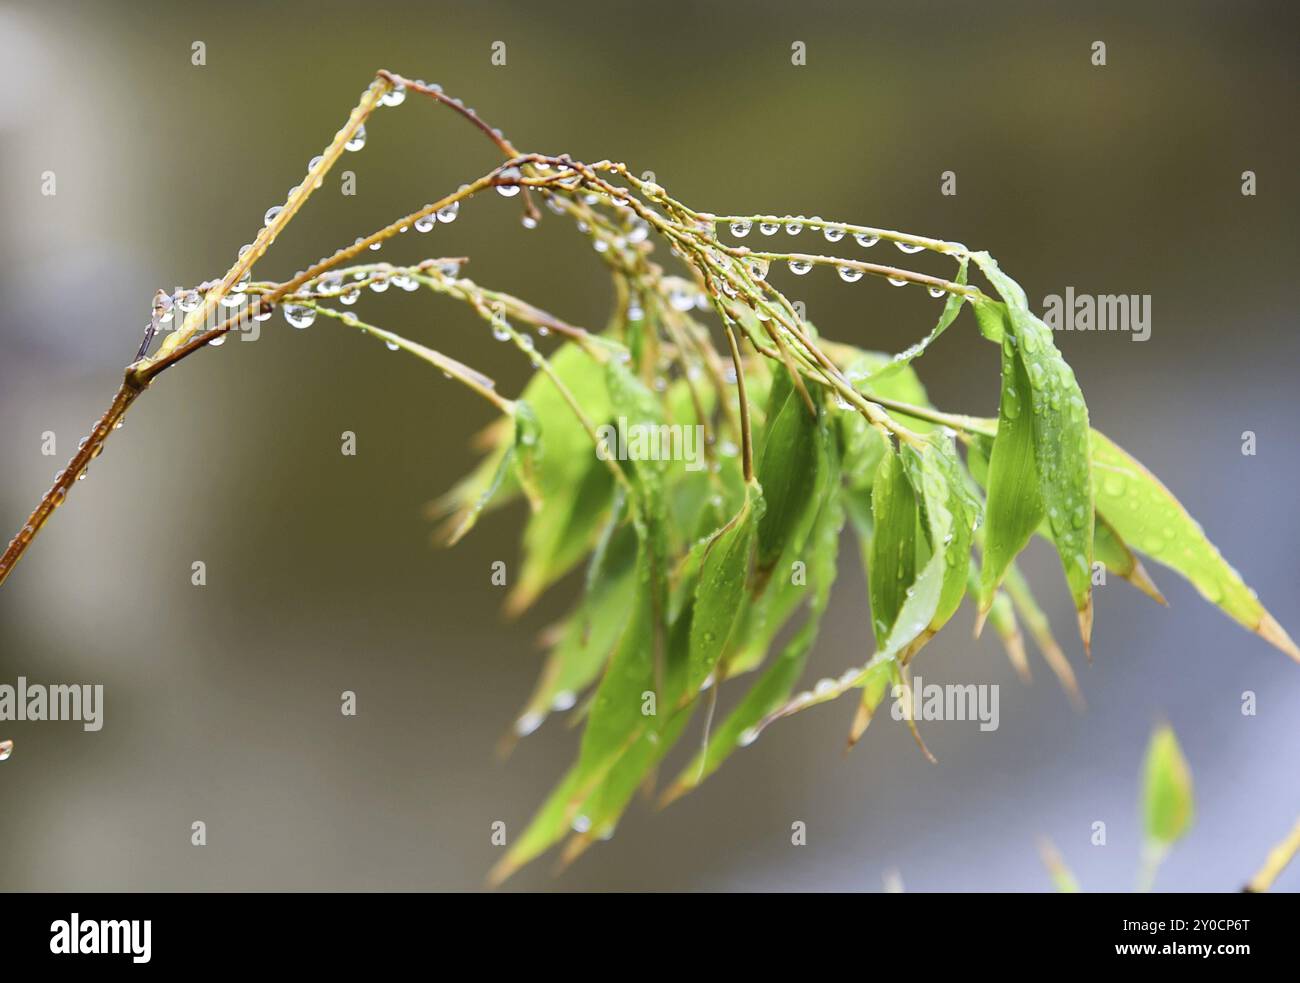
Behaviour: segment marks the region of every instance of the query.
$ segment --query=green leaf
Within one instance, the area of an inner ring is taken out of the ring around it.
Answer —
[[[872,491],[873,534],[868,571],[868,586],[873,630],[878,648],[884,647],[916,577],[918,510],[916,497],[900,457],[891,452],[881,462]]]
[[[973,530],[980,506],[969,490],[957,457],[954,439],[948,432],[934,431],[927,438],[927,446],[920,452],[908,446],[902,456],[911,485],[922,507],[930,551],[943,557],[944,567],[942,590],[929,629],[932,633],[938,631],[955,612],[966,592]]]
[[[925,338],[892,358],[889,363],[871,373],[864,382],[864,387],[869,389],[892,377],[909,366],[916,358],[920,357],[937,338],[953,324],[966,298],[962,294],[949,293],[943,309],[935,326]],[[954,282],[964,285],[967,283],[968,267],[968,257],[962,256],[959,265],[959,270]]]
[[[492,869],[488,876],[488,883],[493,886],[501,884],[515,872],[551,847],[565,835],[571,821],[571,801],[580,786],[583,776],[576,764],[567,773],[541,806],[522,835],[511,844],[505,855]]]
[[[935,527],[941,531],[918,573],[916,566],[921,540],[917,527],[920,512],[915,492],[898,455],[891,452],[881,463],[872,493],[873,533],[868,573],[873,625],[878,641],[876,653],[862,666],[847,671],[836,680],[825,679],[812,690],[800,694],[763,719],[759,730],[776,719],[834,699],[851,689],[873,685],[887,666],[892,679],[899,685],[908,685],[902,666],[933,634],[932,624],[944,594],[947,568],[947,535],[942,524]],[[930,758],[914,727],[914,721],[908,721],[919,744]],[[924,454],[935,454],[935,444],[926,444]],[[905,453],[921,453],[910,447]]]
[[[527,401],[521,398],[513,404],[513,414],[515,429],[513,462],[516,476],[534,512],[541,508],[542,494],[537,482],[537,462],[542,453],[540,424],[535,413]]]
[[[607,514],[613,481],[604,463],[597,458],[591,437],[551,379],[540,371],[528,383],[521,398],[530,406],[544,441],[546,451],[535,460],[535,490],[542,504],[530,517],[523,534],[523,557],[518,577],[506,606],[509,613],[517,613],[528,607],[538,595],[577,564],[589,550]],[[604,420],[609,414],[611,405],[601,365],[575,345],[566,342],[550,359],[550,366],[591,420]]]
[[[1155,728],[1147,748],[1143,779],[1143,828],[1148,843],[1160,848],[1166,848],[1184,836],[1192,821],[1194,810],[1192,775],[1172,728],[1165,723]]]
[[[595,680],[627,625],[627,613],[633,605],[637,586],[636,571],[637,538],[630,526],[624,525],[612,532],[608,547],[593,554],[585,596],[565,623],[559,638],[548,656],[545,667],[534,691],[517,719],[516,732],[521,735],[531,733],[553,709],[572,706],[580,693]]]
[[[1172,493],[1145,467],[1100,432],[1092,430],[1092,456],[1098,478],[1096,494],[1098,512],[1128,544],[1186,577],[1202,595],[1234,619],[1300,662],[1300,651],[1285,631],[1263,607],[1255,595]]]
[[[1008,569],[1004,584],[1004,588],[1019,615],[1035,642],[1036,646],[1076,709],[1082,711],[1084,707],[1084,701],[1075,675],[1063,651],[1052,633],[1048,619],[1037,602],[1027,582],[1016,565],[1012,563]]]
[[[1002,381],[997,432],[987,466],[984,547],[979,603],[981,621],[991,605],[994,593],[1014,558],[1026,545],[1045,513],[1039,481],[1031,412],[1027,407],[1030,386],[1027,372],[1009,333],[1002,345]],[[976,314],[982,320],[998,317],[1005,325],[1007,319],[1005,305],[994,302],[976,303]]]
[[[1152,580],[1141,562],[1106,519],[1098,512],[1094,526],[1094,557],[1109,570],[1129,582],[1161,605],[1167,605],[1167,601]]]
[[[753,489],[740,510],[707,544],[694,597],[695,601],[689,641],[689,662],[686,680],[686,698],[692,699],[706,679],[713,673],[744,607],[756,529],[763,512],[763,499],[757,489]]]
[[[808,544],[808,575],[811,592],[805,621],[737,706],[714,732],[705,750],[695,755],[664,794],[660,804],[665,805],[694,788],[717,769],[736,748],[747,745],[757,736],[756,727],[763,718],[786,700],[802,672],[816,639],[835,577],[839,535],[845,521],[837,486],[831,483],[818,513]]]
[[[1028,382],[1021,404],[1032,410],[1030,417],[1042,507],[1046,514],[1079,617],[1080,632],[1086,646],[1090,643],[1092,612],[1091,575],[1094,512],[1087,408],[1074,374],[1055,346],[1051,329],[1030,311],[1023,289],[1003,272],[987,253],[977,253],[972,256],[1006,303],[1004,350],[1009,342],[1024,373],[1016,372],[1018,383]]]
[[[760,583],[764,583],[789,543],[804,539],[816,513],[817,500],[815,491],[818,480],[818,415],[810,413],[799,392],[788,383],[772,386],[772,403],[783,394],[780,405],[770,410],[757,468],[757,478],[762,489],[765,509],[757,528],[756,570]],[[788,377],[788,371],[780,370],[777,377]]]

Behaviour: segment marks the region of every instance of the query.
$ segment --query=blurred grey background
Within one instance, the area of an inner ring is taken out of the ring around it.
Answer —
[[[1096,422],[1167,481],[1290,632],[1300,632],[1295,296],[1297,8],[1289,3],[1113,3],[273,4],[4,3],[0,18],[0,525],[11,535],[107,402],[136,347],[154,290],[219,276],[332,135],[379,66],[444,84],[525,149],[624,160],[701,209],[831,216],[946,237],[991,250],[1033,297],[1076,291],[1152,294],[1153,336],[1137,345],[1124,333],[1059,335]],[[300,333],[275,316],[259,341],[208,350],[158,380],[0,594],[0,682],[103,682],[107,722],[98,734],[71,723],[4,723],[17,749],[0,768],[0,887],[7,889],[477,889],[498,852],[488,840],[495,819],[517,834],[575,751],[577,735],[554,718],[502,763],[493,752],[541,666],[536,636],[575,596],[572,579],[516,623],[503,620],[488,565],[514,557],[521,510],[495,515],[454,551],[432,549],[423,508],[473,462],[467,439],[490,414],[428,368],[324,321]],[[1167,571],[1152,567],[1173,606],[1164,611],[1118,581],[1099,591],[1093,666],[1084,665],[1055,558],[1035,547],[1028,567],[1081,677],[1090,710],[1076,715],[1036,655],[1034,685],[1020,685],[993,637],[971,641],[969,608],[917,663],[926,681],[1000,683],[1001,729],[984,735],[971,723],[932,723],[924,731],[940,765],[923,761],[902,725],[883,719],[848,759],[840,753],[853,707],[836,703],[777,725],[697,792],[662,813],[634,804],[618,833],[556,879],[544,860],[508,884],[534,890],[880,889],[883,870],[897,868],[909,890],[1047,890],[1034,837],[1049,834],[1088,890],[1131,890],[1138,857],[1138,769],[1153,723],[1172,722],[1197,780],[1198,823],[1161,870],[1158,889],[1237,889],[1299,814],[1300,668],[1223,616]],[[346,157],[359,193],[344,198],[334,174],[258,271],[278,278],[485,171],[493,149],[445,110],[412,97],[374,117],[366,150]],[[511,290],[577,323],[602,326],[612,295],[584,240],[551,216],[533,233],[520,229],[517,204],[490,196],[465,206],[457,223],[384,250],[385,259],[469,254],[477,281]],[[922,291],[773,272],[828,336],[895,351],[929,330],[935,310]],[[525,367],[452,302],[391,291],[356,310],[481,367],[515,392]],[[989,414],[997,402],[997,354],[965,316],[919,366],[938,405]],[[862,661],[869,636],[861,571],[846,561],[809,678]],[[340,691],[358,693],[359,716],[340,716]],[[358,433],[358,456],[339,455],[340,431]],[[1241,196],[1242,171],[1258,173],[1258,197]],[[207,822],[208,846],[190,846],[192,821]],[[792,821],[807,822],[808,846],[790,846]],[[190,586],[193,560],[207,562],[208,586]],[[942,171],[957,173],[958,195],[939,195]],[[41,456],[43,431],[57,433],[58,458]],[[1089,845],[1096,820],[1108,823],[1108,846]],[[507,42],[507,66],[490,64],[492,41]],[[1258,693],[1258,716],[1241,715],[1244,690]],[[1257,433],[1258,455],[1241,455],[1242,431]],[[807,43],[807,66],[790,65],[793,41]],[[191,66],[191,42],[206,43],[207,65]],[[1107,66],[1089,63],[1095,40],[1107,43]],[[57,196],[39,193],[45,170],[57,174]]]

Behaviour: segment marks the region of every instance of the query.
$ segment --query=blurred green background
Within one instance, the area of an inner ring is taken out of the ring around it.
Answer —
[[[1282,3],[1034,3],[354,4],[6,3],[0,10],[0,522],[14,531],[107,402],[138,342],[154,291],[219,276],[336,130],[377,67],[444,84],[525,149],[626,161],[701,210],[817,215],[941,236],[990,250],[1030,293],[1150,293],[1153,336],[1137,345],[1125,334],[1060,334],[1095,421],[1169,483],[1288,630],[1298,632],[1295,270],[1297,7]],[[491,415],[438,373],[328,322],[292,332],[277,314],[256,343],[228,342],[160,378],[0,594],[0,682],[103,682],[107,723],[97,734],[70,723],[0,724],[17,749],[0,768],[2,889],[476,889],[494,859],[492,821],[517,834],[575,751],[577,735],[554,718],[502,763],[493,752],[541,667],[536,636],[575,596],[571,581],[516,623],[503,620],[489,564],[514,560],[521,510],[496,514],[452,552],[432,549],[423,509],[474,461],[467,440]],[[935,722],[925,735],[941,764],[927,765],[902,726],[884,720],[847,760],[840,753],[853,707],[838,704],[783,722],[669,811],[635,805],[617,834],[556,880],[543,861],[509,884],[529,889],[869,889],[894,867],[911,890],[1046,890],[1033,837],[1050,834],[1087,889],[1128,890],[1138,858],[1137,780],[1145,739],[1157,718],[1175,725],[1197,781],[1199,823],[1161,871],[1162,888],[1236,889],[1299,813],[1300,669],[1154,568],[1173,607],[1159,610],[1120,582],[1099,591],[1093,666],[1084,666],[1054,556],[1035,548],[1028,565],[1082,679],[1090,712],[1076,716],[1039,660],[1031,688],[1016,681],[993,637],[971,641],[968,608],[917,664],[926,681],[1001,683],[1001,729]],[[344,157],[359,193],[343,197],[334,173],[258,271],[279,278],[480,174],[496,162],[491,146],[443,109],[414,98],[375,115],[364,151]],[[468,254],[476,281],[514,292],[577,324],[603,325],[613,292],[587,243],[552,215],[533,233],[520,228],[518,204],[491,195],[465,205],[457,223],[400,239],[382,259]],[[895,351],[929,331],[936,309],[923,291],[773,272],[828,337]],[[477,365],[514,393],[526,365],[454,302],[393,291],[363,299],[357,313]],[[919,366],[937,405],[988,414],[997,404],[997,355],[965,316]],[[862,661],[870,638],[861,572],[846,562],[809,677]],[[358,693],[359,716],[339,715],[340,691]],[[358,434],[358,456],[339,455],[341,431]],[[808,823],[808,846],[790,846],[792,821]],[[1241,196],[1242,171],[1257,172],[1259,196]],[[208,586],[190,586],[192,561],[207,563]],[[208,846],[190,846],[192,821],[207,823]],[[1107,822],[1108,846],[1090,846],[1092,822]],[[1258,716],[1240,714],[1244,690],[1258,693]],[[40,454],[45,430],[57,433],[58,458]],[[1242,431],[1257,433],[1257,456],[1240,454]],[[793,41],[807,43],[807,66],[790,65]],[[191,42],[206,43],[207,65],[191,66]],[[945,170],[957,173],[956,197],[938,191]],[[39,193],[45,170],[57,174],[57,196]],[[1089,62],[1095,40],[1107,43],[1106,67]],[[490,63],[495,40],[507,43],[507,65]]]

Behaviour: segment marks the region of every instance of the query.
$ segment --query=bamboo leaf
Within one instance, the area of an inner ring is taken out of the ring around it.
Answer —
[[[1127,581],[1161,605],[1167,606],[1167,602],[1141,562],[1106,519],[1099,513],[1095,517],[1094,534],[1094,557],[1109,570]]]
[[[744,607],[757,526],[763,513],[763,497],[755,488],[747,497],[739,513],[712,538],[707,546],[694,596],[695,604],[690,634],[689,663],[686,680],[686,697],[691,699],[715,669]]]
[[[1006,303],[1004,350],[1009,341],[1024,371],[1028,383],[1022,403],[1033,411],[1030,417],[1042,504],[1079,616],[1080,632],[1086,648],[1090,642],[1092,616],[1091,585],[1094,510],[1087,408],[1075,376],[1055,345],[1050,328],[1030,312],[1023,289],[1003,272],[987,253],[977,253],[972,256]]]
[[[760,583],[764,583],[789,543],[799,544],[806,535],[817,510],[816,486],[819,480],[818,415],[810,414],[800,394],[788,382],[780,385],[774,382],[765,439],[758,459],[757,476],[766,506],[757,528],[756,572]],[[789,373],[781,369],[777,378],[789,377]],[[771,406],[781,395],[780,406]]]
[[[899,675],[898,670],[933,633],[931,626],[944,594],[947,566],[946,552],[949,545],[943,525],[921,568],[917,571],[919,511],[915,492],[898,455],[891,453],[881,463],[872,493],[873,533],[868,578],[872,607],[872,621],[878,640],[876,652],[863,666],[849,669],[836,680],[824,679],[814,689],[800,694],[767,716],[760,725],[760,730],[776,719],[834,699],[852,689],[871,684],[886,665],[897,685],[907,686],[906,674]],[[922,750],[933,760],[910,722]],[[926,444],[925,453],[934,454],[934,444]]]
[[[1194,810],[1192,774],[1172,728],[1165,723],[1155,728],[1147,748],[1143,777],[1143,827],[1147,842],[1158,848],[1167,848],[1185,835],[1192,821]]]
[[[745,746],[757,737],[756,727],[765,716],[785,701],[801,674],[817,636],[835,577],[839,535],[845,519],[836,484],[831,483],[808,542],[808,577],[812,593],[809,599],[807,617],[798,630],[737,706],[716,730],[705,749],[693,757],[664,794],[660,805],[666,805],[697,786],[723,763],[737,747]]]
[[[516,477],[528,500],[532,511],[541,509],[543,497],[537,478],[537,463],[542,453],[542,437],[539,420],[528,402],[521,398],[513,404],[512,413],[515,424],[514,442],[512,460]],[[481,503],[476,510],[476,515],[483,508]]]
[[[568,620],[547,659],[546,665],[533,693],[517,719],[515,732],[522,736],[534,731],[553,709],[565,709],[573,705],[578,695],[595,680],[627,625],[627,612],[633,605],[637,585],[636,566],[637,538],[629,525],[623,525],[611,538],[608,548],[593,556],[585,596]]]
[[[914,493],[921,505],[931,552],[942,555],[945,566],[941,594],[928,630],[936,633],[955,612],[966,592],[973,534],[980,506],[974,495],[968,490],[966,478],[961,471],[952,434],[935,430],[928,437],[923,452],[908,447],[902,456]]]
[[[916,578],[918,511],[916,497],[900,457],[891,452],[881,462],[872,491],[873,533],[868,571],[868,586],[873,630],[878,649],[885,646]]]
[[[1041,838],[1039,842],[1039,849],[1040,855],[1055,888],[1058,893],[1078,893],[1080,889],[1078,882],[1053,844],[1047,838]]]
[[[1028,375],[1008,330],[1002,345],[1002,382],[997,434],[993,441],[987,468],[983,558],[979,603],[980,622],[991,606],[994,593],[1010,564],[1027,543],[1045,514],[1036,462],[1031,410],[1026,408],[1030,386]],[[994,303],[976,304],[976,312],[981,321],[995,319],[1007,323],[1005,305]]]
[[[879,386],[883,381],[890,378],[909,366],[915,359],[919,358],[938,337],[954,322],[960,311],[965,299],[962,294],[950,293],[947,297],[943,309],[935,326],[923,340],[894,356],[886,365],[873,371],[864,382],[864,388],[869,389]],[[968,257],[962,256],[959,265],[959,270],[954,282],[964,285],[967,283],[968,269]]]
[[[1286,632],[1264,608],[1236,570],[1224,558],[1173,494],[1143,465],[1098,431],[1092,430],[1092,455],[1097,474],[1097,507],[1100,514],[1128,544],[1186,577],[1207,600],[1221,608],[1226,614],[1300,662],[1300,651]]]
[[[542,504],[530,517],[523,535],[523,560],[506,608],[514,614],[528,607],[539,594],[576,565],[589,550],[608,512],[613,478],[597,456],[591,438],[552,380],[538,371],[525,388],[522,399],[531,407],[539,430],[544,436],[546,452],[535,461],[535,488]],[[601,365],[575,345],[566,342],[549,359],[552,370],[592,420],[604,420],[610,413],[611,403]]]
[[[1008,568],[1003,587],[1042,655],[1076,710],[1083,711],[1085,705],[1075,674],[1059,644],[1054,637],[1047,617],[1038,604],[1027,582],[1014,562]]]

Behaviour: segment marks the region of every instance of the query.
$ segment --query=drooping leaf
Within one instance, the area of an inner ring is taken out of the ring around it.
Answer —
[[[540,422],[528,402],[522,398],[513,402],[512,413],[515,424],[513,463],[517,479],[527,498],[533,511],[540,509],[542,504],[542,495],[537,476],[537,463],[543,452]]]
[[[864,382],[865,388],[870,389],[879,386],[883,381],[899,373],[924,353],[933,342],[954,322],[960,311],[965,299],[961,294],[948,294],[942,311],[936,325],[924,339],[895,356],[889,363],[873,371]],[[964,285],[967,283],[968,267],[968,258],[964,256],[959,261],[959,270],[954,282]]]
[[[637,540],[630,526],[626,525],[611,533],[609,545],[594,555],[585,595],[566,623],[547,659],[546,665],[532,695],[518,717],[516,731],[521,734],[531,733],[553,709],[564,709],[573,705],[577,696],[597,677],[626,626],[628,610],[632,607],[637,584],[635,563]]]
[[[1055,888],[1058,893],[1078,893],[1080,889],[1078,882],[1053,844],[1045,838],[1041,838],[1039,845],[1040,856]]]
[[[523,398],[531,408],[545,443],[545,452],[535,461],[536,489],[542,504],[530,517],[523,535],[523,560],[506,607],[514,614],[528,607],[539,594],[576,565],[590,549],[608,511],[613,481],[604,463],[598,459],[590,436],[554,382],[544,372],[538,372],[525,388]],[[565,343],[550,357],[550,366],[591,420],[603,420],[609,416],[610,400],[601,365],[576,345]]]
[[[686,696],[691,697],[713,672],[740,617],[745,602],[757,528],[763,513],[763,497],[756,488],[751,488],[741,511],[711,539],[707,547],[695,592],[695,605],[690,634],[689,661],[686,679]]]
[[[571,818],[571,802],[583,779],[579,767],[575,763],[540,807],[523,834],[511,843],[505,855],[492,869],[488,876],[489,884],[495,886],[502,883],[523,866],[542,854],[562,839],[570,827]]]
[[[1007,329],[1002,346],[1002,381],[997,432],[987,465],[984,546],[979,603],[980,618],[987,613],[996,589],[1010,564],[1028,542],[1045,513],[1036,461],[1031,409],[1027,408],[1029,387],[1028,374]],[[1006,307],[994,301],[975,304],[976,315],[981,321],[994,320],[1007,324]]]
[[[815,491],[818,480],[818,415],[809,412],[800,394],[789,382],[779,385],[774,382],[764,440],[757,462],[757,478],[762,489],[765,509],[757,528],[756,555],[756,574],[760,583],[764,583],[790,542],[798,543],[806,534],[816,513],[817,501]],[[778,377],[788,377],[789,373],[782,369]],[[779,406],[773,404],[782,396]]]
[[[1095,517],[1094,534],[1094,557],[1109,570],[1127,581],[1161,605],[1167,605],[1167,601],[1147,572],[1144,566],[1107,520],[1099,514]]]
[[[1024,290],[1003,272],[987,253],[977,253],[972,256],[1003,299],[1006,307],[1004,348],[1009,341],[1024,373],[1016,376],[1021,383],[1028,382],[1021,403],[1033,412],[1030,416],[1041,500],[1079,617],[1080,631],[1086,647],[1090,643],[1092,612],[1091,587],[1094,509],[1087,407],[1074,374],[1057,349],[1050,328],[1030,312]]]
[[[937,632],[955,612],[966,592],[973,534],[980,507],[961,472],[953,437],[941,430],[928,434],[926,447],[920,452],[908,447],[902,456],[908,477],[922,510],[924,525],[932,553],[941,553],[944,561],[943,583],[936,609],[928,628],[929,632]]]
[[[868,586],[873,630],[878,648],[884,647],[916,577],[918,510],[916,496],[899,455],[892,452],[881,461],[872,490],[873,533],[868,571]]]
[[[754,729],[765,716],[786,700],[801,674],[817,636],[835,577],[839,535],[844,519],[837,486],[831,483],[808,541],[808,587],[802,589],[811,591],[806,618],[798,630],[740,702],[715,731],[706,749],[695,755],[664,794],[662,803],[666,804],[694,788],[717,769],[736,748],[750,743],[757,735]]]
[[[1279,623],[1266,611],[1255,595],[1172,493],[1143,465],[1098,431],[1092,430],[1092,454],[1098,477],[1096,494],[1098,512],[1129,545],[1186,577],[1203,596],[1237,621],[1300,662],[1300,651]]]
[[[1004,588],[1034,641],[1036,646],[1076,709],[1082,711],[1085,705],[1075,674],[1051,630],[1048,619],[1037,602],[1026,580],[1016,564],[1012,563],[1008,569],[1004,584]]]
[[[825,679],[812,690],[802,693],[768,715],[760,725],[760,729],[776,719],[834,699],[852,689],[866,686],[879,675],[881,665],[887,666],[897,685],[906,685],[905,675],[900,677],[896,670],[934,633],[930,628],[944,592],[946,568],[947,533],[940,529],[922,566],[917,571],[919,510],[914,489],[897,454],[891,453],[881,462],[872,495],[873,535],[868,574],[873,624],[879,639],[875,653],[863,666],[848,670],[836,680]],[[934,445],[928,443],[923,452],[909,447],[905,453],[932,453]],[[917,735],[918,742],[929,758],[929,753]],[[889,620],[882,625],[881,610]]]

